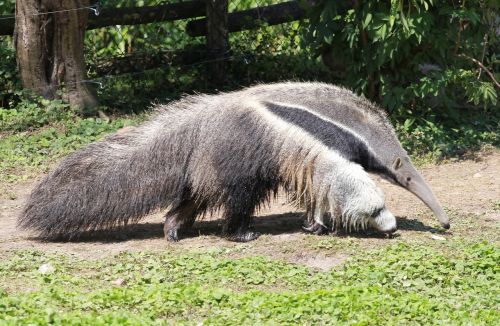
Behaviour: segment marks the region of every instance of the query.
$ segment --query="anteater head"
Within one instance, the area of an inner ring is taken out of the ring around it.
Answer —
[[[407,155],[398,155],[393,160],[390,166],[391,181],[411,192],[419,198],[434,212],[443,228],[448,229],[450,228],[449,218],[443,209],[441,205],[419,172],[415,169]]]
[[[271,113],[292,126],[299,128],[329,149],[338,153],[347,160],[358,164],[368,171],[378,174],[413,193],[425,203],[436,215],[444,228],[449,228],[449,219],[430,188],[422,177],[412,165],[408,156],[398,140],[395,132],[386,115],[372,104],[351,93],[344,90],[330,89],[329,97],[322,100],[315,99],[321,92],[314,92],[308,103],[301,104],[302,98],[281,99],[285,102],[267,100],[259,103]]]

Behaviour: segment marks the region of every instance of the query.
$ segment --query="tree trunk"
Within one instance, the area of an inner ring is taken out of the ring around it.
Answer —
[[[83,52],[84,35],[88,14],[88,9],[74,9],[89,6],[89,0],[16,0],[16,23],[14,37],[21,80],[24,88],[30,89],[47,98],[54,98],[60,95],[55,92],[63,86],[62,97],[72,105],[81,109],[94,107],[98,104],[95,92],[89,84],[85,82],[86,76]],[[63,11],[54,13],[38,14],[52,11]]]

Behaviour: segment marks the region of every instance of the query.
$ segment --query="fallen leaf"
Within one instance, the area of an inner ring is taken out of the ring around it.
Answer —
[[[55,270],[54,266],[52,264],[48,263],[44,264],[42,264],[38,269],[39,273],[44,274],[50,274],[54,272]]]
[[[113,281],[111,283],[116,286],[121,286],[125,284],[125,280],[122,278],[118,278]]]

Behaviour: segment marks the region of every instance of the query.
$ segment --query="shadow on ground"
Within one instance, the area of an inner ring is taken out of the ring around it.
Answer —
[[[399,230],[410,231],[424,232],[437,233],[445,233],[445,230],[441,228],[437,228],[430,226],[427,225],[416,219],[411,219],[404,217],[396,217],[397,221],[398,228]]]
[[[96,242],[109,243],[120,242],[130,240],[141,240],[163,238],[164,234],[163,229],[163,223],[142,223],[116,227],[109,230],[100,230],[92,232],[81,232],[69,240],[62,238],[54,240],[56,242]],[[276,235],[303,232],[302,227],[304,222],[303,213],[292,213],[276,214],[256,217],[254,220],[254,227],[256,231],[262,234]],[[189,238],[200,236],[222,236],[221,232],[223,220],[218,219],[216,220],[200,220],[195,223],[192,229],[182,237]],[[442,233],[443,230],[428,226],[415,219],[409,219],[402,217],[397,217],[398,229],[406,231],[428,232],[435,233]],[[333,233],[339,237],[374,238],[382,238],[387,236],[374,231],[368,230],[348,233],[342,230]],[[34,237],[30,239],[40,241],[44,239]]]

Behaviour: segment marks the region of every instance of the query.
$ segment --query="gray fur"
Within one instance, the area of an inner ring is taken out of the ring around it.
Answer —
[[[34,189],[19,220],[20,227],[37,230],[40,236],[47,239],[76,237],[83,231],[92,231],[137,221],[146,214],[169,207],[165,225],[165,236],[170,240],[178,240],[178,233],[190,228],[196,216],[222,208],[226,220],[224,231],[230,238],[240,241],[254,240],[257,234],[249,230],[252,213],[282,186],[303,203],[321,225],[324,214],[329,213],[346,228],[362,228],[371,225],[383,232],[394,232],[396,219],[385,209],[383,195],[363,169],[354,162],[395,179],[391,165],[393,161],[384,156],[386,149],[403,151],[383,113],[372,105],[344,89],[317,83],[283,83],[253,87],[242,91],[209,96],[190,96],[168,105],[158,106],[157,111],[149,121],[129,132],[108,137],[69,156]],[[321,120],[321,129],[311,126]]]
[[[346,146],[335,145],[336,150],[340,151],[343,155],[360,164],[368,171],[376,173],[411,192],[421,199],[436,215],[444,228],[449,228],[449,220],[447,215],[420,173],[414,168],[407,153],[402,147],[396,136],[394,129],[388,119],[385,112],[364,98],[357,96],[347,89],[320,83],[294,83],[290,82],[259,86],[250,88],[241,96],[258,96],[261,101],[267,101],[284,106],[289,106],[316,114],[325,120],[343,127],[357,139]],[[366,155],[357,161],[355,159],[360,157],[352,154],[352,143],[362,144],[355,149],[365,151]],[[327,143],[333,141],[327,135]]]

